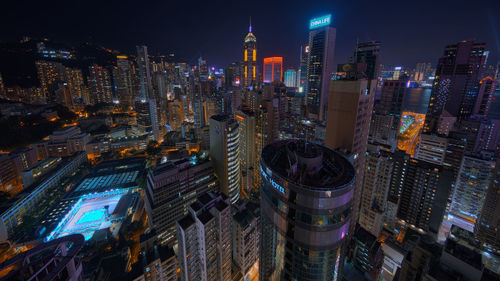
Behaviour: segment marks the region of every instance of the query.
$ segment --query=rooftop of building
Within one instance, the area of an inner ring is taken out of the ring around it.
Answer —
[[[227,114],[216,114],[218,115],[214,115],[210,117],[212,119],[217,121],[222,122],[230,120],[232,120],[232,116]]]
[[[444,251],[460,260],[477,269],[482,270],[483,266],[482,261],[482,257],[480,251],[477,249],[468,245],[463,244],[453,239],[447,239],[445,243]]]
[[[210,222],[215,217],[207,210],[204,211],[197,215],[197,217],[204,225]]]
[[[233,217],[233,218],[241,227],[245,227],[251,224],[251,223],[255,218],[253,214],[248,209],[244,208],[236,213]]]
[[[301,185],[304,188],[319,190],[333,190],[343,188],[347,186],[354,181],[355,175],[355,171],[351,163],[343,156],[337,152],[324,146],[300,140],[283,140],[274,142],[266,146],[262,151],[262,161],[266,169],[271,169],[273,176],[277,174],[286,181]]]
[[[195,222],[191,214],[188,214],[181,219],[177,221],[177,222],[182,229],[185,230],[186,230],[195,223]]]

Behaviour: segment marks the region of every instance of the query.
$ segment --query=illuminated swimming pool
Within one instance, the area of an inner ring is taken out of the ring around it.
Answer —
[[[96,221],[102,220],[107,210],[102,208],[101,209],[97,209],[86,212],[82,215],[76,224],[83,224]]]

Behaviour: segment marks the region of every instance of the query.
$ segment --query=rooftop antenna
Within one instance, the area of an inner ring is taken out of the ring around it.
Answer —
[[[253,32],[252,31],[251,17],[250,15],[249,28],[249,33]]]

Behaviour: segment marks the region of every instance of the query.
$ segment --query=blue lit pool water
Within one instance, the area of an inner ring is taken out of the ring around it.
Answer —
[[[86,223],[100,220],[104,217],[106,210],[104,209],[97,209],[95,210],[89,211],[83,214],[78,221],[77,224],[82,224]]]

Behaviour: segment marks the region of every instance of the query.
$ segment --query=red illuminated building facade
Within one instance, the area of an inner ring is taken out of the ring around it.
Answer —
[[[271,83],[275,81],[283,82],[283,57],[267,57],[269,58],[264,58],[264,83]]]

